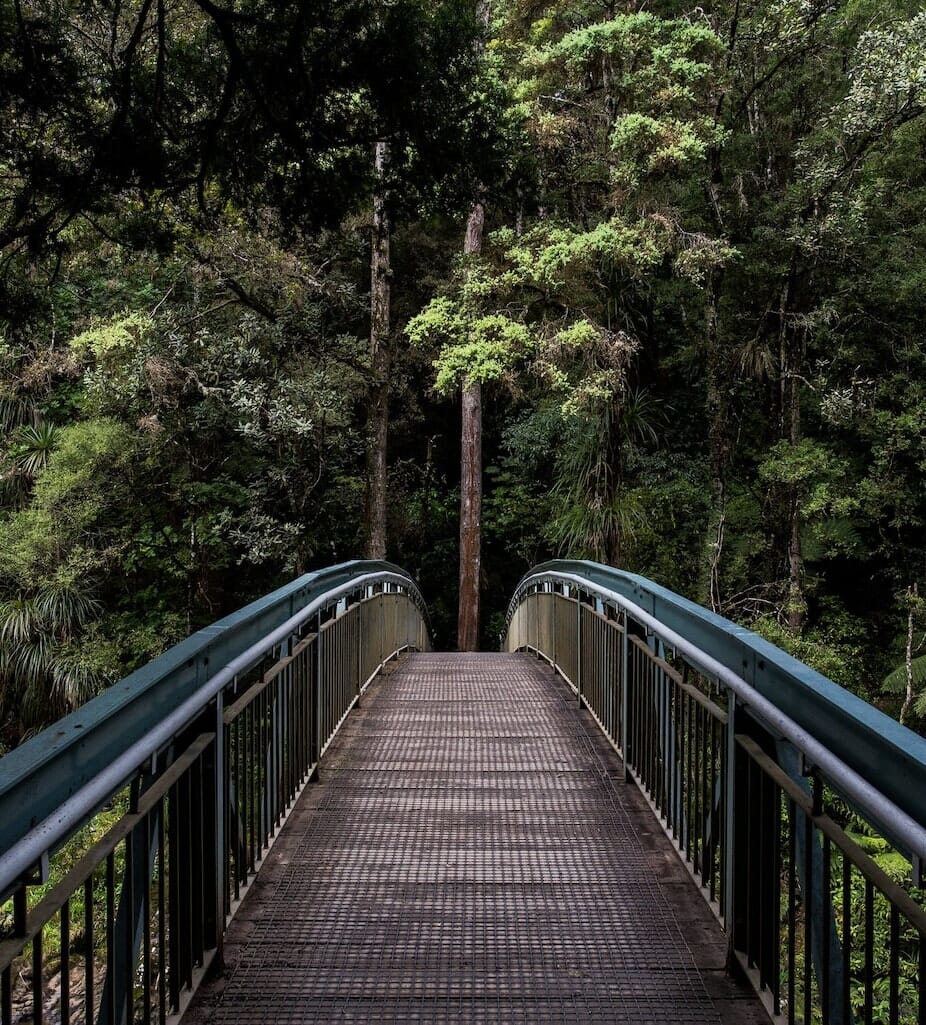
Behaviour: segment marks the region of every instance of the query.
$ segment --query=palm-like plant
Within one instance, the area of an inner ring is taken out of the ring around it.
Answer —
[[[660,415],[657,402],[644,390],[627,389],[612,401],[602,405],[596,413],[590,413],[576,421],[557,458],[556,479],[553,490],[559,501],[561,510],[551,524],[551,534],[567,554],[582,555],[615,565],[620,564],[622,539],[631,534],[644,514],[623,488],[627,457],[638,447],[657,440],[656,423]]]
[[[0,477],[8,492],[12,493],[13,504],[19,506],[26,500],[37,477],[45,468],[58,441],[58,427],[49,421],[41,421],[36,424],[20,424],[9,431],[6,453],[0,461]]]
[[[9,462],[22,474],[33,480],[44,469],[57,442],[58,428],[49,421],[42,421],[36,425],[30,424],[19,425],[11,434],[10,439]]]
[[[101,682],[95,672],[74,656],[72,641],[98,612],[98,602],[72,583],[49,582],[39,586],[33,592],[0,602],[0,677],[4,685],[0,690],[8,711],[15,711],[26,726],[43,723],[73,709],[98,691]]]

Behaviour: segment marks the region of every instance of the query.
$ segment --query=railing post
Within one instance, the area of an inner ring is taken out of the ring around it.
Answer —
[[[736,742],[737,718],[737,705],[735,697],[732,692],[728,692],[727,728],[726,745],[724,812],[725,831],[723,884],[724,900],[723,908],[724,926],[728,939],[728,956],[732,964],[734,944],[734,886],[735,856],[734,852],[736,832],[735,825],[735,779],[737,760]]]
[[[311,648],[311,657],[312,677],[311,686],[312,702],[313,748],[311,762],[314,766],[309,781],[316,782],[319,776],[319,764],[322,746],[322,690],[321,686],[322,666],[321,652],[322,640],[321,632],[322,614],[320,610],[315,617],[315,638]]]
[[[213,846],[215,866],[214,919],[210,924],[214,931],[216,955],[218,967],[223,967],[224,941],[227,850],[226,827],[228,800],[225,757],[224,695],[221,691],[217,694],[215,706],[214,777],[214,804],[212,809],[213,831]]]
[[[621,718],[620,731],[620,740],[621,750],[624,766],[624,775],[625,783],[629,778],[629,753],[628,746],[629,724],[629,693],[630,689],[629,670],[629,623],[626,609],[623,614],[623,628],[621,639],[620,683],[621,687],[620,700],[620,714]]]
[[[554,672],[557,670],[557,628],[556,615],[557,605],[555,584],[551,582],[550,587],[551,615],[551,655]]]
[[[382,664],[385,662],[387,643],[386,642],[386,597],[388,585],[384,582],[381,587],[380,600],[381,621],[380,644],[379,663]]]
[[[528,632],[529,644],[533,649],[533,654],[535,658],[539,658],[539,640],[538,601],[538,594],[537,585],[534,585],[530,593],[528,609]]]
[[[356,630],[357,644],[357,673],[356,696],[356,707],[360,708],[361,692],[363,684],[363,667],[364,663],[363,652],[363,642],[364,638],[363,623],[363,614],[364,600],[366,589],[362,593],[355,607],[357,622]]]
[[[576,606],[577,610],[576,621],[577,630],[576,643],[576,679],[575,683],[577,691],[578,702],[581,708],[582,702],[583,675],[582,666],[583,657],[582,628],[582,607],[581,592],[576,591]]]
[[[729,750],[730,756],[728,778],[731,787],[732,827],[728,833],[728,845],[731,856],[731,900],[727,915],[730,949],[746,951],[748,964],[752,943],[749,902],[753,895],[749,875],[751,870],[750,845],[760,828],[761,809],[756,802],[750,801],[749,772],[749,760],[736,741],[736,735],[746,730],[748,719],[744,709],[737,708],[734,715],[734,726],[729,735],[733,742]],[[754,888],[758,894],[760,884]]]

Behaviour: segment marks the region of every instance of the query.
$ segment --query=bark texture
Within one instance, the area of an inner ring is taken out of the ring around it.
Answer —
[[[480,385],[476,384],[464,389],[462,398],[461,465],[460,585],[458,624],[458,648],[462,651],[474,651],[479,649],[480,619],[482,470],[482,398]]]
[[[479,649],[480,623],[481,534],[482,484],[482,405],[481,386],[477,383],[470,383],[464,387],[462,398],[461,457],[460,566],[458,620],[458,649],[462,651],[474,651]],[[467,223],[463,253],[471,255],[481,252],[484,223],[484,206],[477,202],[472,209]]]
[[[805,605],[803,586],[803,564],[801,542],[802,510],[802,498],[800,486],[795,485],[792,491],[791,501],[790,534],[788,551],[789,579],[788,625],[793,634],[799,634],[803,628]],[[797,366],[793,365],[791,371],[790,384],[790,442],[793,450],[798,447],[801,437],[799,380]]]
[[[706,541],[707,584],[703,600],[715,612],[722,612],[722,601],[720,579],[725,527],[726,472],[728,459],[727,405],[723,383],[725,376],[722,361],[718,326],[719,322],[718,309],[722,276],[720,271],[715,271],[711,278],[705,305],[707,402],[709,421],[709,440],[711,504]]]
[[[460,565],[457,645],[460,651],[475,651],[479,649],[480,623],[482,473],[482,402],[481,385],[469,381],[464,387],[462,398],[461,457]],[[485,211],[481,199],[477,199],[472,208],[467,223],[463,249],[466,256],[481,253],[484,229]],[[476,15],[487,28],[490,18],[489,0],[476,0]]]
[[[389,341],[390,320],[390,226],[384,180],[388,152],[387,143],[381,141],[376,143],[375,160],[376,190],[374,194],[371,257],[371,304],[370,359],[373,380],[368,424],[367,473],[367,534],[366,557],[372,559],[384,559],[386,552],[387,470],[391,353]]]

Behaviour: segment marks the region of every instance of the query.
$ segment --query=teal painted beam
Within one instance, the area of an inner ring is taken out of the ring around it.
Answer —
[[[0,853],[5,852],[147,733],[224,666],[326,592],[371,572],[403,573],[391,563],[376,561],[355,561],[309,573],[195,633],[19,747],[0,760]]]
[[[926,825],[926,739],[752,632],[640,576],[592,562],[557,560],[536,566],[525,578],[542,573],[568,573],[586,578],[593,590],[596,584],[621,594],[731,670],[874,786],[915,821]]]

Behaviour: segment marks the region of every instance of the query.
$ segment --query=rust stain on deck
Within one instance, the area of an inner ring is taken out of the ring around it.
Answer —
[[[725,974],[726,939],[636,787],[623,782],[621,762],[551,668],[526,655],[429,654],[412,656],[374,683],[321,763],[320,782],[305,791],[227,933],[225,971],[201,988],[184,1019],[185,1025],[282,1025],[319,1022],[434,1023],[725,1023],[768,1023],[759,1001]]]

